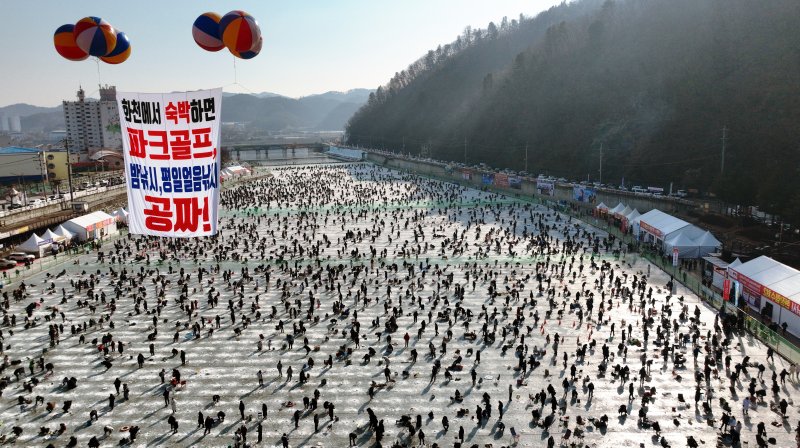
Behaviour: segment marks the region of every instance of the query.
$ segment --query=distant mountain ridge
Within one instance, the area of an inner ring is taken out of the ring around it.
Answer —
[[[535,17],[489,24],[484,30],[467,27],[458,40],[430,51],[377,90],[347,124],[346,133],[350,144],[425,153],[436,159],[487,163],[497,167],[610,183],[633,182],[666,188],[697,189],[733,204],[756,205],[800,226],[800,151],[796,133],[800,119],[800,59],[798,55],[800,4],[797,0],[754,1],[748,0],[579,0],[555,6]]]
[[[319,94],[315,94],[295,99],[271,92],[264,92],[253,94],[223,93],[223,120],[227,122],[237,122],[244,123],[258,131],[334,131],[343,130],[346,122],[367,100],[372,90],[366,89],[352,89],[344,92],[330,91]],[[0,116],[20,116],[23,132],[47,132],[65,128],[62,106],[40,107],[22,103],[0,107]]]

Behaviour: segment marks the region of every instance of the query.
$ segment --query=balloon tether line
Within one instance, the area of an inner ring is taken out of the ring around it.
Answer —
[[[223,87],[238,86],[251,94],[255,94],[255,92],[243,85],[238,82],[238,74],[236,64],[236,58],[237,57],[233,56],[233,64],[234,78],[234,82]]]
[[[102,86],[100,69],[99,58],[95,57],[95,61],[97,66],[98,84],[98,86]]]

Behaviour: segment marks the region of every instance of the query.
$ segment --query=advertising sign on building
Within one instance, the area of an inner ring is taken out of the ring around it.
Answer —
[[[594,190],[590,188],[583,186],[579,185],[575,185],[573,188],[573,194],[574,200],[578,202],[589,203],[595,203],[596,199],[596,195]]]
[[[540,195],[553,196],[555,188],[554,182],[546,180],[541,179],[537,179],[537,189]]]
[[[129,210],[128,225],[131,233],[168,237],[193,237],[213,235],[217,233],[219,189],[221,97],[222,89],[161,94],[117,92],[117,99],[123,143]]]
[[[504,188],[510,187],[509,186],[509,178],[507,174],[501,173],[497,173],[494,177],[494,184],[499,187]]]
[[[490,173],[486,173],[482,174],[482,184],[485,185],[490,186],[488,185],[493,185],[494,179],[494,175]]]
[[[673,266],[677,267],[679,262],[679,249],[676,247],[674,247],[672,251],[672,262]]]

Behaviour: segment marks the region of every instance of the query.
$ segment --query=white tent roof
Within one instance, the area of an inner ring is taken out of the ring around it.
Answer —
[[[797,274],[775,283],[769,285],[769,288],[796,303],[800,303],[800,271]]]
[[[677,249],[680,258],[696,258],[699,254],[699,248],[692,239],[682,232],[678,232],[676,236],[665,242],[665,250],[669,253]]]
[[[761,256],[752,260],[737,266],[728,266],[738,273],[743,275],[752,279],[754,275],[755,275],[780,263],[766,256]]]
[[[623,216],[626,216],[633,211],[632,210],[629,206],[626,206],[622,211],[615,213],[615,214]]]
[[[768,286],[786,279],[790,277],[798,275],[798,271],[790,267],[776,261],[772,260],[775,264],[770,267],[759,272],[752,276],[749,276],[752,280],[765,286]]]
[[[630,222],[637,218],[637,217],[641,216],[637,209],[635,209],[626,215],[626,219]]]
[[[63,237],[67,239],[72,239],[74,236],[74,234],[65,228],[64,229],[63,225],[59,225],[56,229],[54,233]]]
[[[126,224],[128,223],[128,217],[129,213],[122,207],[112,212],[111,215],[117,218],[122,222]]]
[[[51,239],[53,241],[59,241],[63,239],[64,239],[64,237],[55,233],[49,229],[42,235],[42,239],[47,240],[47,239]]]
[[[730,263],[728,267],[735,267],[739,266],[743,264],[741,260],[738,258],[737,258],[732,262]]]
[[[625,209],[626,206],[620,202],[620,203],[608,212],[613,213],[617,213]]]
[[[726,269],[730,264],[717,256],[709,255],[701,257],[716,267],[723,269]]]
[[[758,258],[734,267],[733,263],[729,268],[749,278],[755,282],[767,287],[773,291],[797,303],[800,303],[800,271],[783,264],[766,256],[760,256]]]
[[[666,245],[671,249],[673,247],[677,247],[681,248],[686,247],[698,247],[695,241],[689,237],[686,233],[682,232],[678,232],[673,236],[665,241]]]
[[[111,215],[101,211],[96,211],[86,215],[80,216],[68,221],[72,223],[83,228],[86,228],[91,225],[104,221],[108,219],[114,219]]]
[[[603,209],[608,210],[608,206],[602,202],[595,207],[598,209]]]
[[[697,244],[702,247],[713,247],[715,248],[720,246],[721,242],[714,237],[710,231],[706,231],[703,235],[696,239]]]
[[[40,243],[44,241],[43,239],[34,233],[30,238],[21,244],[17,246],[17,249],[21,251],[38,253],[40,250]]]
[[[678,230],[690,225],[690,224],[680,219],[656,209],[654,209],[638,217],[638,221],[641,223],[645,223],[661,232],[664,237]]]

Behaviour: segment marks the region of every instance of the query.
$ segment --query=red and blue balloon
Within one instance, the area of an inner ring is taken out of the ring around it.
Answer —
[[[249,14],[240,10],[234,10],[221,17],[217,13],[209,12],[200,15],[194,22],[192,31],[193,37],[198,46],[205,50],[215,52],[225,47],[235,56],[242,59],[251,59],[260,53],[263,43],[259,23]]]
[[[54,45],[57,52],[66,59],[73,61],[82,61],[90,56],[94,56],[109,64],[119,64],[127,60],[131,52],[130,41],[125,33],[117,31],[107,22],[99,17],[90,16],[80,19],[75,25],[67,24],[63,25],[57,29],[54,35]]]

